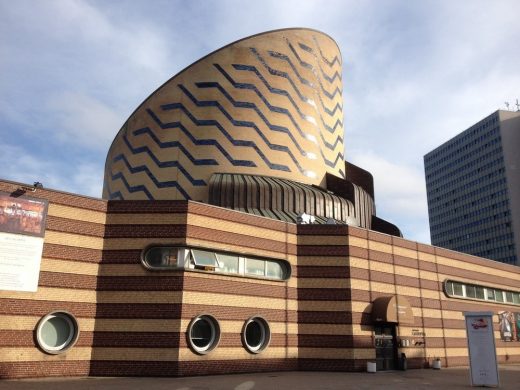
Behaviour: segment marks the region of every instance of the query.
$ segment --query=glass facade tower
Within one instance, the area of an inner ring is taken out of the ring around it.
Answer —
[[[485,118],[424,156],[431,241],[434,245],[507,263],[518,265],[519,257],[520,201],[520,113],[500,110]]]

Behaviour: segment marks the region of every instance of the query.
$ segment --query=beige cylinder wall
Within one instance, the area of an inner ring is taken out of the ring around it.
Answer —
[[[205,57],[173,77],[149,97],[130,117],[116,136],[107,156],[103,197],[109,199],[189,199],[207,202],[209,177],[214,173],[239,173],[280,177],[311,184],[323,185],[326,171],[344,178],[341,55],[335,42],[325,34],[309,29],[286,29],[260,34],[231,44]]]

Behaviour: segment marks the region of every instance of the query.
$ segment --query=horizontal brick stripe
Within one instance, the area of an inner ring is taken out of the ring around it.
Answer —
[[[125,224],[121,225],[106,225],[105,236],[107,238],[128,238],[126,239],[135,238],[181,238],[186,237],[188,228],[186,225],[142,225],[136,224],[130,225]]]
[[[79,195],[62,192],[54,190],[39,189],[34,193],[30,192],[25,195],[36,198],[46,199],[53,203],[69,206],[76,208],[87,209],[97,211],[105,212],[107,207],[107,203],[105,200],[97,199]],[[22,184],[19,183],[11,183],[4,181],[0,181],[0,191],[11,193],[16,193]]]
[[[305,239],[305,236],[340,236],[347,237],[349,234],[349,227],[345,225],[322,225],[312,224],[310,225],[297,225],[297,232],[298,236],[303,236]]]
[[[102,258],[101,262],[104,264],[137,264],[135,263],[141,264],[141,256],[142,250],[104,250],[102,254]]]
[[[112,303],[84,303],[60,301],[37,301],[10,299],[0,299],[0,313],[11,315],[29,315],[42,316],[47,314],[52,311],[66,311],[77,317],[98,318],[145,319],[176,319],[180,318],[181,308],[181,304],[166,304]]]
[[[105,227],[103,224],[76,220],[74,219],[68,219],[60,217],[51,216],[49,215],[46,222],[46,229],[61,232],[77,234],[96,237],[104,237]]]
[[[372,336],[346,335],[300,335],[298,337],[298,345],[301,347],[335,348],[374,348]]]
[[[504,271],[507,273],[517,273],[516,266],[511,265],[503,263],[496,261],[490,263],[488,259],[482,258],[477,257],[460,252],[458,252],[438,247],[433,247],[436,255],[462,261],[466,263],[473,264],[485,267],[490,267],[491,265],[493,269]]]
[[[342,278],[342,277],[346,278],[350,277],[350,268],[345,266],[344,267],[340,266],[298,266],[296,274],[298,278]],[[323,282],[326,284],[326,281]]]
[[[92,318],[96,315],[96,303],[84,303],[60,301],[37,301],[13,299],[0,299],[0,314],[19,315],[24,315],[43,316],[52,311],[66,311],[72,313],[74,316]]]
[[[292,254],[296,254],[296,246],[293,244],[288,244],[284,242],[266,239],[226,232],[209,228],[189,225],[187,228],[187,238],[200,239],[209,242],[216,242],[225,244],[236,245],[242,247],[273,251],[274,252]]]
[[[367,361],[373,361],[373,359],[323,359],[303,358],[299,358],[298,361],[298,366],[299,370],[308,371],[366,371],[367,367]]]
[[[178,374],[183,376],[198,375],[205,375],[226,374],[260,372],[285,371],[293,371],[298,369],[298,359],[260,359],[261,353],[257,356],[251,355],[251,359],[247,360],[212,360],[200,361],[178,362],[179,369]]]
[[[42,256],[47,258],[69,260],[84,262],[98,263],[102,261],[102,255],[103,251],[94,249],[76,247],[56,244],[44,243],[43,252]]]
[[[67,360],[63,360],[59,361],[36,361],[14,362],[0,362],[0,379],[9,379],[37,377],[57,377],[80,376],[86,376],[91,375],[90,368],[90,361],[80,360],[73,361]]]
[[[244,321],[254,316],[262,316],[269,322],[296,322],[297,318],[297,311],[286,310],[266,309],[264,308],[260,309],[253,307],[234,307],[210,305],[198,304],[182,304],[182,319],[191,319],[194,317],[203,313],[212,315],[218,320],[233,320]]]
[[[392,242],[392,236],[369,230],[368,233],[368,240],[373,241],[379,242],[387,244],[391,244]]]
[[[377,261],[379,262],[393,264],[393,256],[392,254],[379,251],[370,249],[369,248],[368,255],[369,260],[373,261]]]
[[[80,347],[141,348],[185,348],[189,345],[187,340],[186,333],[177,328],[169,332],[122,332],[82,331],[80,328],[80,333],[75,346]],[[33,346],[37,347],[35,341],[35,335],[33,330],[0,330],[0,347],[28,347]],[[298,347],[298,342],[302,343],[302,337],[295,334],[287,334],[272,333],[269,347]],[[324,336],[322,340],[323,344],[316,345],[323,347],[339,347],[346,346],[350,347],[354,345],[356,338],[352,336]],[[222,333],[219,342],[219,347],[243,347],[241,333]],[[303,336],[309,347],[314,336]],[[335,342],[340,342],[336,346]]]
[[[396,265],[413,268],[413,269],[417,269],[418,267],[418,259],[406,257],[398,255],[393,255],[394,264]]]
[[[299,245],[297,249],[298,256],[348,256],[350,252],[349,249],[353,249],[347,245],[325,246],[305,246]]]
[[[151,202],[148,200],[126,200],[122,201],[116,200],[107,201],[107,214],[123,214],[158,213],[162,214],[167,213],[186,213],[188,210],[188,206],[189,202],[184,200],[155,200]]]
[[[313,300],[320,301],[343,301],[351,299],[351,294],[349,289],[337,289],[329,288],[331,289],[317,288],[297,288],[297,299],[301,301]]]
[[[269,297],[295,299],[297,298],[297,293],[295,287],[288,287],[283,284],[279,285],[268,285],[257,283],[250,279],[239,281],[235,281],[216,279],[194,277],[185,272],[183,290],[188,291],[208,292],[213,293],[263,297]]]
[[[283,222],[268,218],[256,216],[254,215],[214,206],[196,202],[188,202],[188,212],[192,214],[200,215],[243,224],[252,226],[256,226],[268,229],[292,234],[296,234],[296,225]]]
[[[171,273],[166,274],[154,273],[149,276],[98,276],[61,273],[42,271],[40,274],[39,285],[49,287],[57,287],[77,289],[87,289],[99,291],[181,291],[183,288],[183,279],[181,271],[177,271],[179,275],[171,276]]]

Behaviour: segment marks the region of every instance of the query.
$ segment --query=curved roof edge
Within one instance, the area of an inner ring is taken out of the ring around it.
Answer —
[[[157,92],[173,79],[181,74],[188,69],[212,55],[228,47],[236,44],[242,41],[259,36],[277,32],[294,30],[307,31],[312,31],[325,36],[332,40],[337,47],[341,58],[341,62],[343,62],[341,51],[337,42],[329,35],[319,30],[310,28],[300,27],[290,27],[288,28],[284,28],[271,30],[255,34],[239,39],[214,50],[190,64],[172,76],[163,83],[146,97],[132,112],[123,123],[121,127],[115,135],[108,149],[105,161],[105,170],[107,165],[108,155],[115,141],[119,136],[127,121]]]

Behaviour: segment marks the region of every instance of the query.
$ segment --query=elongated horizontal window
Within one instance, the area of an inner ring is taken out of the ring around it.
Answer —
[[[287,261],[261,258],[254,258],[236,254],[216,252],[202,249],[159,246],[146,248],[142,256],[142,261],[145,266],[152,270],[172,270],[181,268],[188,269],[194,269],[211,272],[276,280],[285,280],[289,279],[291,272],[291,267]]]
[[[446,280],[444,283],[445,292],[450,297],[472,299],[484,301],[488,301],[507,304],[520,305],[520,292],[505,290],[483,286],[450,280]]]

